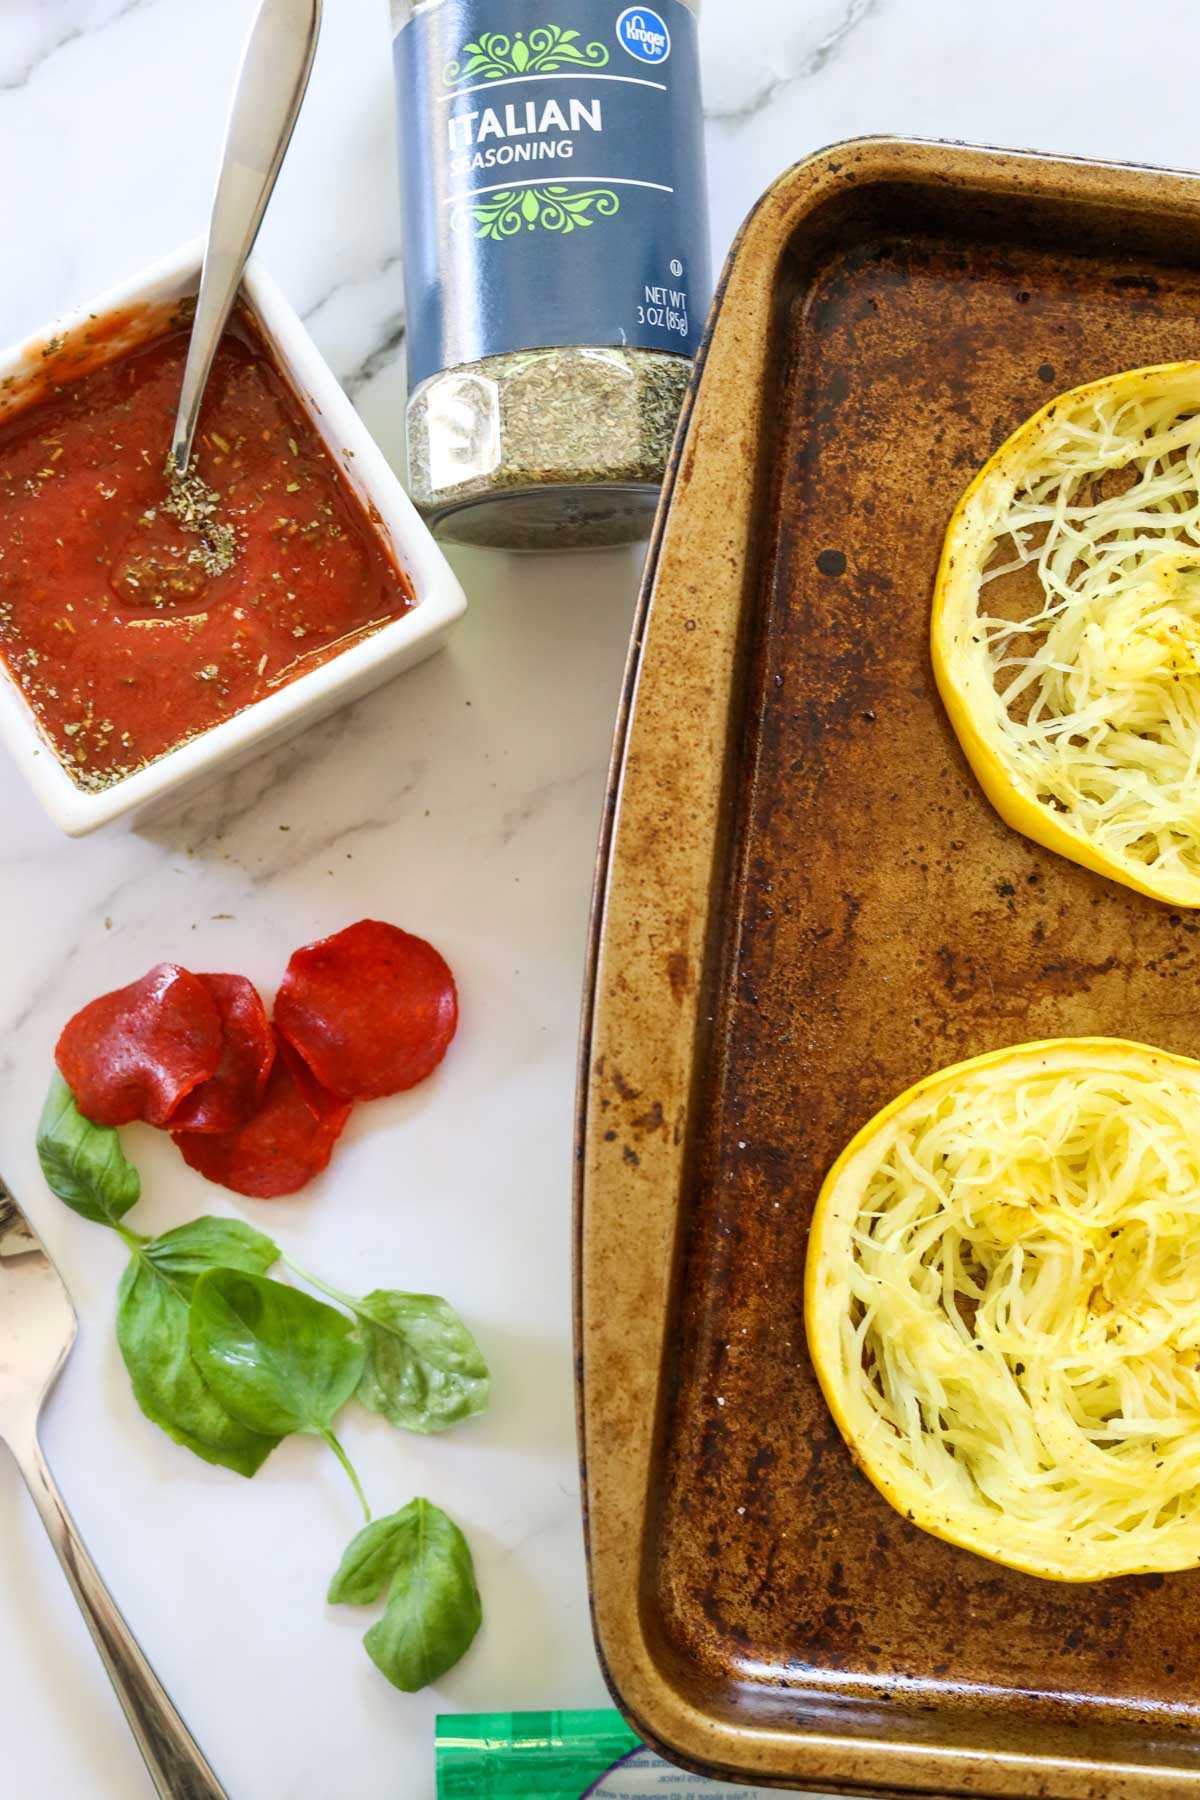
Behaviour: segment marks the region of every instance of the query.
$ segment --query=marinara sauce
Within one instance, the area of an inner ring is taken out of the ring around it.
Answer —
[[[202,410],[193,464],[214,502],[210,526],[220,526],[224,555],[172,513],[164,473],[187,349],[187,330],[177,328],[47,391],[0,425],[0,653],[73,780],[84,789],[104,788],[299,677],[404,613],[413,603],[412,591],[279,370],[250,318],[239,309],[220,346]]]

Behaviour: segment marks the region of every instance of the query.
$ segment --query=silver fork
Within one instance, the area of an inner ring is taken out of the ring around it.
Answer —
[[[77,1334],[77,1316],[62,1279],[4,1183],[0,1178],[0,1436],[16,1460],[96,1644],[157,1791],[166,1800],[228,1800],[224,1791],[154,1672],[91,1561],[42,1455],[37,1430],[42,1405],[60,1372]]]

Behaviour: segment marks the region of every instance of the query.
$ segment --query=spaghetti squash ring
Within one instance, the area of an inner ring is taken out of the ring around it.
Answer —
[[[1061,394],[1021,426],[973,479],[950,521],[937,578],[931,631],[934,672],[952,724],[985,793],[1008,824],[1064,856],[1172,905],[1200,906],[1200,361],[1129,370]]]
[[[812,1360],[829,1407],[859,1466],[891,1504],[922,1529],[986,1557],[1039,1576],[1075,1582],[1200,1564],[1200,1063],[1120,1039],[1060,1039],[1003,1050],[940,1071],[903,1093],[860,1131],[832,1167],[819,1195],[808,1250],[804,1311]]]

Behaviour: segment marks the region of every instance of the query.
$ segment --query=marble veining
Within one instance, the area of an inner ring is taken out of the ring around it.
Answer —
[[[369,346],[352,365],[340,360],[337,373],[348,395],[355,400],[375,377],[401,363],[405,334],[405,324],[401,292],[401,258],[397,253],[389,256],[367,276],[339,282],[306,310],[304,320],[310,330],[319,334],[335,308],[355,319],[365,313],[373,318],[377,304],[392,307],[378,324],[372,324]]]
[[[92,4],[77,5],[71,0],[39,0],[37,5],[19,9],[13,6],[0,24],[0,93],[14,91],[24,86],[63,50],[88,38],[90,43],[97,32],[154,2],[150,0],[92,0]]]
[[[705,104],[705,117],[709,122],[729,126],[737,126],[760,114],[796,84],[819,74],[843,49],[850,37],[878,8],[879,0],[851,0],[827,25],[823,17],[813,20],[809,15],[814,9],[798,9],[793,33],[784,35],[775,62],[774,72],[765,76],[740,100]],[[738,77],[744,82],[747,77],[743,66]],[[794,36],[795,42],[789,45],[786,36]],[[812,29],[815,22],[818,34],[814,39]]]

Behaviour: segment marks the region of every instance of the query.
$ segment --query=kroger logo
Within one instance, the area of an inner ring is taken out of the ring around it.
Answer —
[[[649,64],[661,64],[670,54],[670,35],[666,23],[657,12],[649,8],[635,6],[625,10],[617,19],[616,34],[620,45],[635,58]]]

